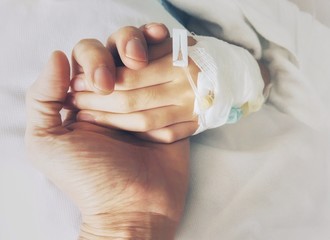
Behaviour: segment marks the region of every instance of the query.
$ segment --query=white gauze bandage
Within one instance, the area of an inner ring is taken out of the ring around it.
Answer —
[[[195,98],[194,113],[199,115],[199,127],[195,133],[196,134],[211,128],[215,128],[227,123],[233,123],[252,112],[258,111],[261,107],[264,101],[263,91],[264,87],[264,82],[262,78],[258,64],[251,54],[247,50],[215,38],[210,37],[194,36],[198,43],[193,46],[189,47],[189,56],[201,70],[198,76],[197,85],[197,91],[199,96]]]

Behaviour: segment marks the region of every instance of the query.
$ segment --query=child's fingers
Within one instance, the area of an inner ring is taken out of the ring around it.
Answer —
[[[149,45],[148,48],[148,53],[149,61],[153,61],[163,57],[171,53],[172,53],[172,38],[167,38],[162,42],[157,44]]]
[[[167,56],[153,61],[149,63],[148,67],[144,68],[140,70],[132,70],[128,68],[124,67],[118,67],[116,71],[116,77],[115,90],[123,91],[124,90],[130,90],[144,88],[157,85],[171,82],[175,80],[177,81],[183,81],[187,82],[186,77],[183,70],[177,67],[173,67],[172,62],[172,57],[169,53]],[[71,86],[74,91],[93,91],[84,85],[83,87],[85,74],[81,74],[76,76],[72,79]],[[198,69],[193,62],[194,61],[189,60],[189,65],[192,66],[191,73],[196,78],[197,74],[196,69]]]
[[[161,58],[162,57],[172,52],[172,38],[170,38],[170,34],[168,29],[164,24],[158,23],[150,23],[145,25],[144,25],[139,28],[143,33],[146,40],[148,44],[148,60],[150,61]],[[195,41],[192,37],[188,37],[188,45],[191,46],[196,44],[196,39]]]
[[[159,43],[151,45],[148,46],[148,51],[149,61],[154,61],[152,60],[158,59],[167,55],[170,53],[172,53],[172,38],[166,38],[165,40]],[[196,40],[192,37],[189,36],[188,39],[188,46],[192,46],[196,44]]]
[[[145,87],[159,84],[171,81],[175,75],[174,73],[178,73],[178,68],[173,68],[172,63],[172,56],[169,54],[172,50],[172,43],[170,37],[161,43],[149,46],[149,60],[152,60],[146,68],[143,68],[138,71],[128,68],[122,67],[118,67],[116,71],[117,76],[116,80],[115,89],[120,90],[126,90]],[[85,84],[88,83],[88,75],[82,71],[84,70],[80,69],[74,71],[74,76],[71,83],[71,86],[74,91],[95,91],[94,87],[90,84]],[[189,45],[195,44],[194,38],[189,38]],[[78,67],[73,68],[81,67],[73,61],[73,65]],[[94,61],[92,57],[90,60],[85,60],[90,62]],[[178,76],[176,74],[176,79]],[[120,40],[116,39],[118,41]]]
[[[126,67],[118,67],[116,70],[116,77],[115,90],[130,90],[152,86],[161,84],[166,83],[178,78],[180,73],[183,74],[182,70],[177,68],[173,68],[172,63],[172,59],[171,54],[165,57],[154,61],[149,63],[148,67],[138,70],[133,70]],[[74,76],[71,82],[71,87],[74,91],[78,92],[83,91],[93,91],[93,89],[85,85],[85,74],[79,74]]]
[[[120,114],[97,111],[83,110],[78,113],[77,118],[78,121],[86,121],[91,123],[95,123],[102,126],[136,132],[145,132],[161,128],[181,122],[192,121],[197,119],[193,114],[193,109],[186,108],[179,106],[167,106],[165,107],[142,111],[125,114]]]
[[[71,80],[70,84],[71,90],[75,91],[76,92],[85,91],[89,91],[93,92],[93,88],[86,84],[85,75],[84,73],[79,73],[81,74],[74,75],[72,79]]]
[[[194,102],[194,95],[191,89],[189,89],[189,83],[184,82],[183,84],[188,84],[188,87],[178,84],[166,83],[144,88],[135,89],[127,91],[115,91],[111,94],[107,95],[101,95],[90,92],[79,92],[71,93],[71,95],[68,99],[67,105],[72,106],[78,109],[86,109],[100,111],[105,111],[115,113],[129,113],[151,109],[161,107],[173,105],[186,105]]]
[[[142,69],[137,71],[133,70],[123,67],[117,68],[117,75],[115,87],[115,90],[130,90],[144,88],[158,85],[172,82],[178,86],[176,87],[186,87],[179,90],[177,94],[184,94],[186,89],[192,90],[189,84],[183,85],[179,85],[183,83],[188,83],[187,77],[183,69],[178,67],[174,67],[172,61],[172,55],[167,53],[167,56],[161,58],[153,61],[149,63],[148,67]],[[200,70],[194,62],[189,58],[189,70],[195,81],[197,81],[197,75]],[[163,95],[166,93],[162,93]]]
[[[156,60],[149,63],[148,67],[142,69],[137,71],[124,67],[117,68],[117,77],[116,79],[115,90],[130,90],[148,87],[157,85],[167,83],[180,78],[180,73],[182,77],[183,71],[180,69],[172,67],[172,59],[171,55],[166,55],[168,56]]]
[[[173,68],[172,63],[172,58],[170,54],[168,56],[154,61],[149,64],[147,68],[144,68],[140,70],[133,70],[126,67],[117,67],[116,72],[116,77],[115,90],[130,90],[152,86],[169,82],[178,77],[181,72],[182,75],[183,71],[181,69]],[[85,84],[85,74],[81,73],[73,77],[71,81],[71,89],[77,92],[86,91],[93,91],[92,88]]]
[[[115,56],[120,56],[115,59],[121,62],[126,66],[131,69],[140,69],[146,66],[149,60],[157,59],[165,55],[170,53],[172,49],[170,43],[169,32],[167,28],[164,24],[156,23],[151,23],[142,26],[138,28],[130,26],[124,27],[120,29],[109,37],[107,43],[107,47],[111,53]],[[152,45],[157,44],[158,46],[156,52]],[[148,57],[150,50],[152,58]]]
[[[168,29],[164,24],[160,23],[151,23],[143,25],[139,28],[142,31],[145,38],[148,44],[157,44],[162,42],[166,39],[169,38],[170,34]]]
[[[189,121],[187,122],[183,122],[175,124],[159,129],[152,130],[147,132],[139,132],[135,133],[136,136],[142,139],[154,142],[165,143],[172,143],[179,140],[189,137],[195,133],[198,128],[198,122],[196,121]]]
[[[126,67],[133,69],[140,69],[144,67],[148,64],[148,60],[147,43],[142,31],[136,27],[130,26],[125,27],[121,28],[110,36],[107,41],[106,47],[114,57],[119,55],[119,57],[114,58],[123,62]]]
[[[79,42],[74,48],[72,54],[72,58],[73,76],[75,76],[84,73],[84,82],[81,82],[80,88],[84,88],[89,89],[98,93],[105,94],[112,92],[114,88],[115,76],[115,66],[114,61],[112,56],[103,45],[102,43],[95,39],[84,39]]]
[[[166,57],[153,62],[146,68],[136,71],[125,68],[120,68],[116,71],[118,77],[115,90],[112,94],[106,95],[101,95],[91,92],[77,92],[71,93],[70,97],[67,99],[66,106],[80,109],[102,111],[114,113],[129,113],[167,106],[173,105],[193,107],[195,99],[194,93],[187,79],[187,77],[182,69],[171,65],[171,56]],[[198,67],[191,62],[190,67],[190,72],[196,82]],[[82,80],[78,77],[73,80],[73,85]],[[160,71],[159,66],[164,66]]]

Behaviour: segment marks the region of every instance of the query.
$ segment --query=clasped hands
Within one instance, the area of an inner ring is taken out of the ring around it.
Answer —
[[[181,68],[173,67],[171,54],[172,44],[168,31],[164,25],[150,24],[139,28],[127,27],[122,28],[109,37],[106,47],[96,40],[91,39],[80,41],[73,50],[73,79],[71,85],[73,91],[69,96],[67,103],[70,106],[80,110],[77,115],[77,121],[85,121],[112,128],[126,130],[134,133],[141,138],[157,142],[170,143],[192,135],[198,127],[198,118],[194,113],[194,101],[195,97],[184,72]],[[199,70],[191,60],[190,65],[191,74],[196,78]],[[194,39],[190,39],[191,45]]]
[[[196,118],[193,114],[193,94],[180,69],[173,69],[170,55],[171,47],[167,29],[161,24],[152,24],[139,28],[127,27],[120,30],[111,36],[106,47],[96,40],[81,40],[73,50],[72,75],[68,58],[61,51],[54,52],[46,66],[38,78],[27,92],[27,123],[25,139],[28,155],[34,165],[73,200],[82,213],[82,223],[79,239],[173,239],[183,211],[188,181],[189,140],[174,141],[192,134],[197,128]],[[60,113],[64,107],[74,109],[64,120]],[[174,142],[170,144],[162,144],[140,139],[153,140],[157,142]],[[193,73],[198,71],[197,66],[191,65]],[[116,129],[133,130],[134,134]],[[70,86],[72,91],[68,94]]]

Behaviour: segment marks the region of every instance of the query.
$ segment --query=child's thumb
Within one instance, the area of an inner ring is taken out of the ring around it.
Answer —
[[[70,83],[70,65],[68,60],[64,53],[57,51],[51,54],[51,56],[47,64],[41,74],[28,91],[26,96],[27,108],[27,130],[33,131],[32,134],[38,134],[39,130],[46,130],[49,132],[63,125],[59,111],[63,108],[63,103],[65,100]]]

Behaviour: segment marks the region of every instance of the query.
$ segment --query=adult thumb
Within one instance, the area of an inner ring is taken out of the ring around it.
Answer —
[[[47,133],[57,129],[62,126],[62,121],[60,111],[63,107],[63,104],[65,100],[70,83],[70,64],[65,54],[59,51],[52,52],[52,55],[38,78],[29,89],[26,96],[27,114],[27,131],[33,131],[29,133],[37,134],[41,131],[47,130]]]

